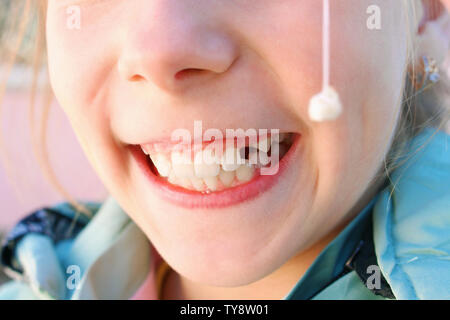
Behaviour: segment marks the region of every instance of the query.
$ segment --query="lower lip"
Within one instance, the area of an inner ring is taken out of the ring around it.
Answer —
[[[156,175],[152,172],[147,161],[147,157],[142,151],[139,145],[134,145],[130,146],[131,154],[158,195],[167,201],[173,204],[184,208],[191,209],[201,208],[202,209],[215,209],[228,207],[252,200],[258,197],[269,190],[283,177],[285,172],[295,157],[297,149],[299,148],[300,135],[296,135],[295,139],[291,147],[280,161],[278,172],[274,175],[260,175],[247,183],[234,187],[220,191],[207,194],[196,191],[186,189],[168,183],[167,180]]]

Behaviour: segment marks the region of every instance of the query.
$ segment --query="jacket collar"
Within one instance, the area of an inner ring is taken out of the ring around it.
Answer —
[[[450,154],[449,135],[444,132],[433,129],[426,129],[411,142],[411,152],[399,161],[406,161],[393,174],[391,178],[393,184],[381,192],[380,198],[374,208],[374,238],[375,248],[381,270],[397,299],[450,299]]]
[[[362,211],[322,252],[304,275],[284,299],[310,299],[320,291],[331,284],[345,273],[345,263],[357,246],[368,223],[373,223],[373,240],[378,265],[383,276],[397,299],[437,299],[450,298],[450,205],[450,157],[449,134],[428,127],[410,141],[409,153],[398,160],[399,167],[391,177],[391,183],[378,193]]]

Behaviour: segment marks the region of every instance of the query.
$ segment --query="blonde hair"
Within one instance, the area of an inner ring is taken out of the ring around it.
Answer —
[[[441,72],[441,78],[439,82],[416,91],[412,80],[418,71],[416,65],[418,48],[412,30],[418,30],[419,23],[423,13],[417,11],[422,9],[421,0],[402,0],[405,14],[405,19],[410,31],[408,35],[408,47],[407,58],[409,67],[406,73],[400,117],[394,135],[393,140],[388,153],[384,160],[384,171],[381,177],[386,177],[392,185],[392,193],[395,187],[395,183],[390,180],[390,174],[397,168],[403,165],[409,158],[404,157],[405,153],[412,151],[411,156],[419,152],[424,149],[426,143],[415,150],[410,150],[409,143],[413,137],[419,134],[424,128],[431,127],[436,129],[435,134],[449,124],[450,116],[450,110],[449,106],[450,96],[450,87],[447,73]],[[435,135],[433,134],[430,139]]]
[[[0,27],[7,31],[2,34],[0,40],[0,58],[8,67],[3,79],[0,79],[0,103],[6,90],[7,76],[18,59],[33,66],[33,79],[31,84],[29,109],[32,134],[40,139],[33,139],[33,149],[39,164],[47,178],[64,197],[78,210],[83,213],[90,214],[89,210],[73,199],[57,180],[48,160],[48,154],[46,146],[46,125],[52,97],[52,93],[49,83],[45,83],[45,91],[43,107],[40,116],[40,125],[37,129],[34,120],[36,113],[36,99],[38,88],[38,72],[45,63],[45,25],[47,1],[23,0],[15,0],[4,3],[9,7],[3,12],[8,12],[8,21],[0,21]],[[423,92],[415,92],[408,75],[406,78],[400,118],[396,126],[392,144],[384,160],[384,167],[378,178],[389,178],[391,172],[404,162],[399,160],[408,149],[408,141],[426,127],[435,127],[437,131],[447,124],[450,117],[450,111],[446,102],[449,98],[449,85],[443,74],[442,80],[432,88]],[[417,24],[420,13],[416,12],[417,4],[421,0],[402,0],[406,17],[410,30],[417,28]],[[414,35],[412,31],[408,38],[408,60],[412,73],[416,72],[414,69],[415,53]],[[29,46],[24,46],[24,39],[33,44]],[[2,136],[0,131],[0,148],[2,144]],[[10,43],[5,47],[4,43]]]
[[[32,66],[33,71],[28,105],[33,152],[44,175],[51,184],[75,209],[77,214],[82,213],[88,216],[92,216],[92,211],[71,196],[59,182],[50,164],[46,141],[47,139],[46,131],[49,113],[53,96],[49,81],[44,81],[43,96],[41,115],[37,115],[36,102],[39,89],[39,72],[45,62],[45,28],[47,1],[23,0],[15,0],[3,3],[8,18],[0,24],[0,28],[7,31],[0,34],[0,61],[5,61],[6,71],[0,81],[0,115],[2,110],[2,103],[6,90],[8,77],[12,69],[17,62]],[[0,131],[0,151],[2,151],[2,159],[7,171],[10,166],[10,161],[4,149],[4,141],[2,129]],[[35,121],[36,117],[40,119],[37,127]]]

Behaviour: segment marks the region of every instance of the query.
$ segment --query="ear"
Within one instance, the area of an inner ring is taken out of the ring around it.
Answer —
[[[419,33],[422,33],[424,28],[428,22],[438,20],[445,12],[449,10],[450,6],[450,0],[422,0],[423,15],[419,24]]]
[[[448,54],[450,42],[450,0],[421,0],[423,14],[420,20],[417,37],[417,53],[419,57],[424,56],[428,56],[434,58],[439,65],[443,64]]]

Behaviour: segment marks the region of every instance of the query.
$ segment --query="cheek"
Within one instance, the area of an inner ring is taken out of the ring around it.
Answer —
[[[91,26],[89,29],[73,30],[66,28],[66,15],[64,10],[49,9],[47,21],[47,41],[48,63],[51,86],[58,101],[67,116],[85,154],[103,182],[106,186],[117,185],[117,181],[125,182],[126,176],[117,169],[121,167],[125,161],[121,148],[113,138],[110,129],[107,90],[115,62],[112,35],[117,35],[114,30],[110,30],[112,34],[103,32],[99,28]],[[100,33],[104,34],[101,42],[95,35]]]
[[[72,121],[80,122],[85,121],[86,116],[95,112],[106,111],[92,107],[94,103],[102,98],[98,94],[103,91],[102,87],[106,86],[111,75],[111,72],[115,70],[113,66],[116,60],[113,39],[118,36],[114,24],[107,28],[109,32],[105,32],[106,25],[90,23],[90,10],[81,10],[82,23],[80,29],[72,29],[67,27],[67,14],[64,8],[54,5],[49,7],[47,15],[46,29],[48,60],[50,79],[53,90],[59,102]]]
[[[344,3],[334,4],[331,41],[331,84],[337,88],[343,103],[344,111],[340,118],[334,122],[320,124],[309,121],[307,113],[308,104],[312,95],[320,91],[322,81],[321,46],[321,25],[310,25],[311,31],[303,40],[300,36],[297,44],[292,44],[296,38],[291,31],[277,47],[284,50],[272,51],[273,56],[278,58],[272,60],[283,81],[283,85],[290,100],[290,104],[305,123],[311,166],[318,176],[317,203],[325,207],[332,205],[337,211],[341,209],[344,213],[359,197],[378,170],[388,149],[400,110],[406,63],[406,41],[405,24],[398,20],[402,15],[401,8],[384,1],[378,1],[383,13],[383,30],[369,30],[366,26],[368,16],[366,12],[368,4],[364,1],[348,1],[351,6]],[[291,48],[302,48],[296,51]]]
[[[315,94],[321,83],[321,42],[317,40],[321,38],[321,1],[289,1],[285,6],[277,5],[264,15],[265,21],[251,20],[252,24],[244,25],[245,35],[249,38],[245,40],[258,54],[261,58],[263,65],[272,71],[273,77],[276,81],[282,97],[287,100],[287,105],[296,106],[295,113],[304,120],[307,114],[305,107],[311,96]]]

